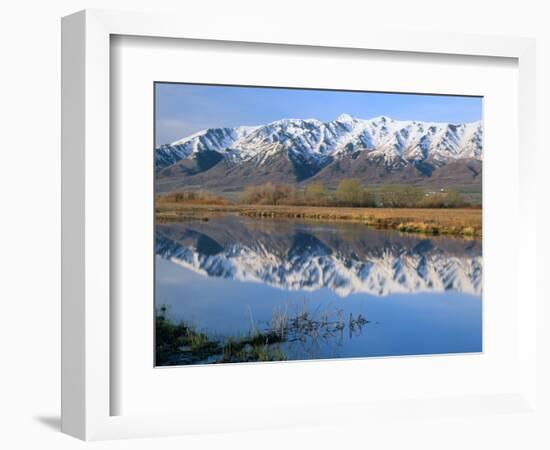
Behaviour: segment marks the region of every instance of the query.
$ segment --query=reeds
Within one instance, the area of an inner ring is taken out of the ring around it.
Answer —
[[[276,219],[294,219],[333,222],[351,222],[360,223],[376,229],[393,229],[401,232],[437,235],[448,235],[472,237],[482,237],[482,209],[439,209],[417,208],[362,208],[260,205],[195,205],[171,203],[158,203],[156,207],[156,222],[164,222],[188,220],[198,220],[207,221],[212,217],[229,214],[236,214],[247,217]]]
[[[294,315],[290,316],[288,312],[289,308],[288,303],[284,305],[284,310],[280,306],[274,310],[269,331],[276,334],[287,342],[292,342],[296,341],[305,342],[309,340],[316,342],[333,338],[339,334],[341,336],[347,326],[350,338],[354,335],[362,332],[363,326],[370,322],[361,314],[355,317],[351,311],[348,320],[345,322],[343,311],[337,308],[333,311],[327,310],[320,311],[319,307],[311,312],[306,301],[304,301],[299,309]]]
[[[320,311],[319,306],[314,310],[310,309],[306,301],[295,305],[294,312],[290,313],[289,302],[274,309],[271,320],[267,323],[256,323],[249,309],[251,326],[247,333],[239,336],[216,337],[206,332],[197,330],[195,326],[185,321],[176,322],[168,318],[167,307],[161,306],[156,313],[156,364],[161,366],[203,363],[252,362],[257,361],[282,361],[289,358],[282,347],[297,344],[311,348],[317,347],[323,342],[334,342],[340,345],[347,327],[349,339],[361,333],[363,328],[369,321],[359,313],[356,317],[351,312],[346,321],[342,310],[338,309],[331,311],[327,309]]]

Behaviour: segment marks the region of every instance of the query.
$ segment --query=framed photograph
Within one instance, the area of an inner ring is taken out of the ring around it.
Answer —
[[[155,365],[160,366],[482,352],[482,172],[483,150],[482,97],[171,83],[155,82]]]
[[[306,425],[360,418],[361,424],[383,417],[494,414],[503,408],[520,413],[534,409],[536,365],[535,237],[529,232],[535,221],[530,173],[534,163],[534,44],[531,39],[375,32],[329,37],[313,27],[308,34],[229,27],[206,32],[202,26],[162,15],[85,11],[62,19],[63,73],[63,248],[62,429],[69,434],[87,440]],[[406,405],[398,415],[395,404]]]

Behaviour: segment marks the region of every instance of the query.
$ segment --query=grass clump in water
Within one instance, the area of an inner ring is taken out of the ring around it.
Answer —
[[[283,308],[274,310],[271,321],[262,329],[253,326],[249,332],[241,336],[215,337],[205,332],[199,331],[190,323],[183,321],[176,322],[168,317],[166,306],[161,306],[156,312],[156,366],[162,366],[213,363],[224,363],[282,361],[289,359],[282,346],[293,344],[314,347],[323,341],[341,341],[345,329],[348,329],[350,338],[361,333],[362,329],[369,321],[360,314],[354,317],[351,313],[347,319],[339,309],[334,316],[326,312],[310,311],[305,302],[302,308],[296,310],[294,314],[289,314],[287,305]]]
[[[256,330],[238,338],[229,337],[224,341],[211,336],[204,332],[198,331],[195,326],[185,321],[176,322],[168,317],[168,310],[166,306],[161,306],[156,312],[155,322],[156,354],[156,365],[160,366],[194,364],[207,362],[212,363],[236,362],[271,361],[280,361],[288,359],[282,350],[272,345],[283,342],[277,334],[270,331],[264,332]]]
[[[195,327],[183,321],[175,322],[167,317],[167,306],[162,306],[156,311],[155,324],[156,354],[156,366],[186,364],[196,362],[220,351],[220,347],[219,343],[211,339],[204,333],[197,331]]]

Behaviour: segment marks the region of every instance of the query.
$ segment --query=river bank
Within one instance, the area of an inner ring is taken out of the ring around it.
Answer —
[[[482,237],[482,209],[439,209],[417,208],[363,208],[260,205],[211,205],[157,202],[155,209],[157,221],[164,222],[190,219],[207,221],[212,216],[223,214],[236,214],[249,217],[330,221],[349,221],[363,223],[368,226],[380,229],[392,229],[403,232],[478,237]]]

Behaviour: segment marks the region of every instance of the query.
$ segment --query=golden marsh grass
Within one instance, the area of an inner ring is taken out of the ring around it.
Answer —
[[[482,233],[482,209],[463,209],[453,208],[446,209],[414,208],[363,208],[303,206],[253,205],[206,205],[163,202],[156,204],[156,217],[158,221],[166,221],[191,219],[206,220],[212,216],[228,213],[251,217],[266,218],[276,218],[331,221],[351,221],[382,229],[392,229],[405,232],[481,237]]]

